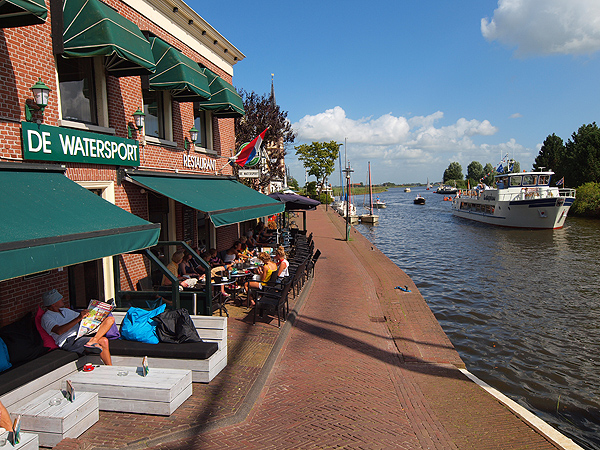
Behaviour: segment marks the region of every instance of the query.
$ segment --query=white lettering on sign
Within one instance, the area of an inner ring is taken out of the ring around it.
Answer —
[[[195,155],[189,155],[183,154],[183,165],[190,169],[195,169],[208,172],[212,172],[216,171],[216,160],[205,158],[201,158]]]
[[[34,130],[28,130],[27,136],[28,140],[28,146],[31,152],[38,153],[41,149],[45,153],[51,153],[51,149],[48,147],[51,145],[51,141],[49,139],[50,133],[44,132],[40,133]]]
[[[124,161],[128,160],[133,161],[137,161],[137,145],[127,144],[122,142],[120,143],[112,141],[97,139],[93,139],[79,136],[59,134],[63,155],[75,156],[80,152],[82,156],[96,158],[115,159],[116,155],[120,159]],[[39,148],[33,145],[31,137],[29,139],[29,149],[33,152],[39,151]],[[47,152],[45,147],[51,143],[44,141],[44,152],[51,153],[49,148]],[[37,132],[29,129],[28,134],[34,134],[39,136]],[[50,136],[49,133],[42,133],[42,135]]]

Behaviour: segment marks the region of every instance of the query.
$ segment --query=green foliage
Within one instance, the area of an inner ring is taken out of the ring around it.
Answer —
[[[577,215],[600,218],[600,183],[593,182],[589,182],[578,187],[577,192],[576,199],[570,211],[574,214]]]
[[[328,142],[312,142],[312,145],[304,144],[294,147],[299,160],[303,162],[305,169],[308,169],[308,175],[316,176],[318,185],[322,191],[325,181],[325,179],[332,174],[335,168],[335,163],[338,157],[340,145],[334,141]]]
[[[306,195],[314,199],[317,195],[317,182],[313,181],[306,183],[305,189]]]
[[[565,153],[565,148],[562,139],[553,133],[554,134],[548,136],[543,143],[533,165],[534,170],[538,170],[541,168],[545,168],[545,170],[553,170],[555,173],[556,180],[563,177],[561,160],[563,160]]]
[[[300,189],[299,188],[299,184],[297,180],[293,177],[292,176],[288,176],[288,185],[291,189],[296,190]]]
[[[589,182],[600,182],[600,130],[595,122],[588,125],[584,125],[580,127],[577,133],[573,133],[571,137],[567,142],[565,146],[565,179],[570,185],[579,186]]]
[[[482,164],[476,161],[472,161],[467,168],[467,178],[472,182],[478,183],[480,179],[484,177],[485,173]]]
[[[462,169],[461,165],[457,162],[452,162],[445,171],[443,177],[443,182],[445,183],[451,180],[463,180],[463,176]]]
[[[494,182],[494,174],[495,176],[494,168],[491,163],[487,163],[484,168],[484,175],[485,177],[483,181],[486,185],[491,186],[493,186]]]

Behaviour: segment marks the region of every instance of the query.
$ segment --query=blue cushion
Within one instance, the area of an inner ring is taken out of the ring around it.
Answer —
[[[9,356],[8,349],[4,341],[0,338],[0,372],[1,372],[8,369],[12,367],[12,365],[9,360]]]
[[[153,344],[159,344],[159,339],[156,330],[157,323],[151,319],[165,311],[166,304],[163,304],[155,309],[150,311],[135,307],[131,307],[124,318],[121,327],[121,338],[127,340],[142,342]]]

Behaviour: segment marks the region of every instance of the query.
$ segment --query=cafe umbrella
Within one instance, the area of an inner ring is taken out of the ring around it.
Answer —
[[[285,203],[286,212],[295,211],[303,211],[303,218],[304,228],[306,231],[306,210],[315,210],[320,203],[318,200],[311,199],[297,194],[287,193],[282,193],[280,192],[276,193],[272,193],[267,196]]]

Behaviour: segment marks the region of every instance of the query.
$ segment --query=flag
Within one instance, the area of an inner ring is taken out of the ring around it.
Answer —
[[[248,144],[244,146],[235,158],[235,162],[242,167],[250,160],[256,157],[256,155],[259,151],[266,132],[268,128],[255,138]]]
[[[556,186],[564,185],[564,177],[563,177],[558,181],[556,182]]]
[[[504,171],[503,165],[501,164],[500,164],[497,169],[497,173],[503,173]]]

